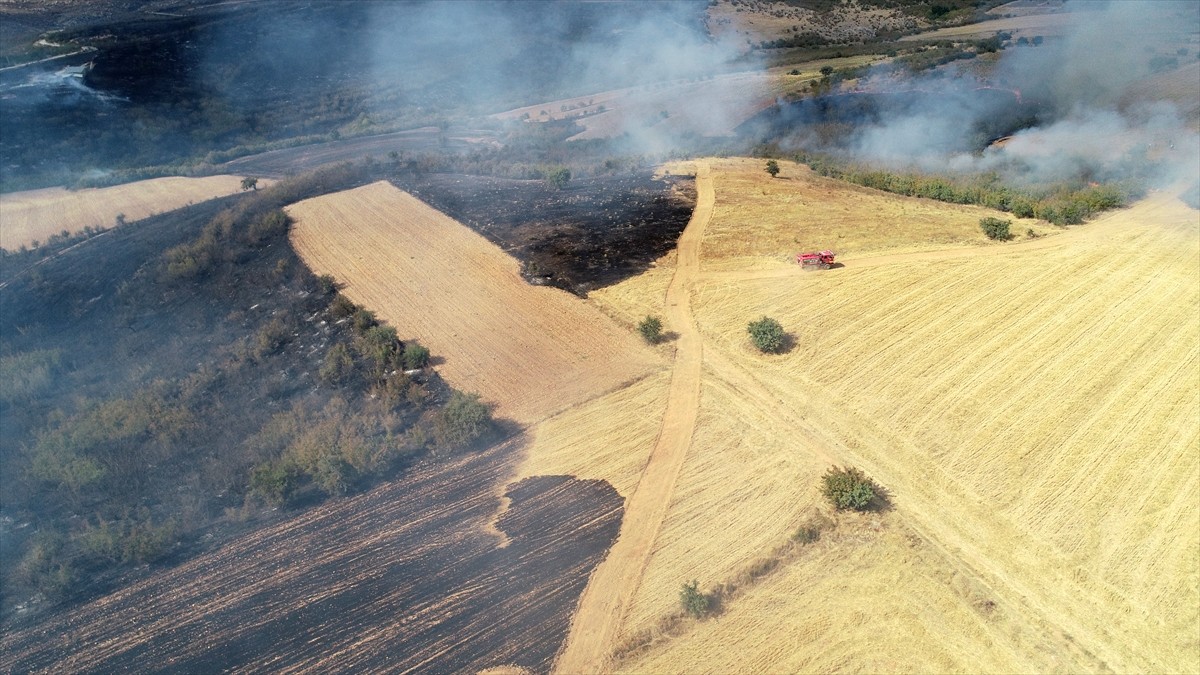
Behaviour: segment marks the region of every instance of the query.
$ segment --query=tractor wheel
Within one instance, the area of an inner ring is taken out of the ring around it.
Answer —
[[[821,267],[822,270],[826,270],[830,269],[831,265],[827,263],[823,263],[822,262]]]

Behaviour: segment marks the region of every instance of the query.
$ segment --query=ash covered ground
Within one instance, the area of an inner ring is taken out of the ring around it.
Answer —
[[[561,191],[539,181],[450,174],[406,175],[392,182],[482,234],[521,261],[524,276],[533,283],[555,286],[579,295],[638,274],[671,249],[690,218],[696,201],[694,180],[687,177],[654,178],[650,172],[573,180]]]

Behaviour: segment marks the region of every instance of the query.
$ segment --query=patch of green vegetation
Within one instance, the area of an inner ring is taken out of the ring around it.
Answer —
[[[1018,187],[1004,184],[997,173],[953,175],[936,175],[917,173],[902,173],[861,167],[815,154],[802,153],[795,156],[795,161],[807,164],[818,174],[873,188],[908,196],[922,197],[953,203],[979,205],[1011,213],[1017,217],[1042,219],[1060,226],[1079,224],[1104,211],[1123,206],[1144,193],[1146,187],[1138,180],[1129,180],[1117,183],[1098,184],[1081,180],[1070,180],[1025,187]]]
[[[876,502],[880,495],[880,491],[877,485],[859,469],[851,467],[831,467],[822,478],[822,493],[838,510],[867,510]]]
[[[176,558],[197,550],[201,536],[265,517],[270,506],[296,507],[367,488],[435,447],[468,449],[492,437],[491,413],[479,399],[451,391],[431,369],[406,376],[408,366],[429,363],[428,349],[396,339],[396,331],[338,293],[336,281],[312,275],[287,245],[287,219],[280,206],[375,178],[361,167],[340,166],[283,181],[270,187],[129,224],[70,253],[11,276],[0,302],[0,408],[6,432],[0,436],[0,484],[7,514],[38,526],[6,533],[0,571],[8,602],[39,591],[52,599],[73,599],[103,589],[127,566]]]
[[[785,349],[787,337],[780,323],[774,319],[764,316],[756,321],[750,322],[747,329],[756,348],[765,353],[779,353]]]

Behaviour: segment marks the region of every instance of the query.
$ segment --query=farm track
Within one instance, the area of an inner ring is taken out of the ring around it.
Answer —
[[[603,670],[640,583],[653,546],[670,504],[674,486],[691,442],[699,407],[703,346],[692,315],[691,290],[699,271],[699,252],[705,228],[711,218],[714,204],[714,190],[708,165],[700,161],[697,168],[697,204],[692,218],[677,243],[678,263],[666,295],[667,325],[678,333],[674,364],[667,404],[658,438],[645,469],[627,505],[619,539],[588,585],[576,614],[566,649],[556,664],[556,671],[564,673],[598,672]]]

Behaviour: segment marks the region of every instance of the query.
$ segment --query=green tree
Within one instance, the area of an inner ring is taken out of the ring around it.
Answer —
[[[779,174],[780,170],[777,160],[773,159],[770,159],[766,161],[765,171],[774,178]]]
[[[783,350],[786,340],[786,335],[779,322],[771,318],[765,316],[748,324],[748,329],[752,342],[762,353],[777,353]]]
[[[980,220],[980,227],[988,238],[995,240],[1007,240],[1012,238],[1010,231],[1011,221],[1001,219],[993,217],[985,217]]]
[[[242,191],[252,190],[256,191],[257,189],[258,179],[254,177],[244,177],[241,182],[241,187]]]
[[[547,185],[556,189],[561,190],[565,188],[571,179],[571,171],[565,167],[559,166],[545,170],[545,180]]]
[[[827,65],[820,68],[820,72],[823,77],[827,78],[831,76],[834,70],[832,66]]]
[[[830,468],[823,477],[822,493],[838,509],[866,510],[874,500],[877,490],[873,481],[857,468],[836,466]]]
[[[647,343],[652,344],[658,343],[662,337],[662,322],[660,318],[656,316],[648,315],[645,319],[638,324],[638,331]]]
[[[680,595],[680,599],[681,605],[686,613],[695,618],[699,618],[708,612],[711,604],[711,597],[699,591],[698,581],[694,580],[689,583],[684,583],[681,588]]]

